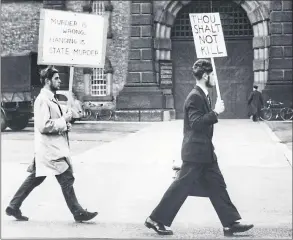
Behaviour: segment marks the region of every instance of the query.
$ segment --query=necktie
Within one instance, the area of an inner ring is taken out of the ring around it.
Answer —
[[[207,95],[208,100],[209,104],[210,108],[211,106],[211,100],[209,95]]]
[[[54,95],[54,99],[55,99],[61,114],[62,117],[63,115],[63,113],[61,108],[58,102],[58,100],[56,96],[57,95]]]
[[[56,101],[56,102],[61,114],[62,117],[63,115],[63,113],[58,101],[56,94],[55,93],[54,98]],[[66,130],[65,135],[67,139],[68,146],[70,146],[69,142],[68,131],[67,132]]]

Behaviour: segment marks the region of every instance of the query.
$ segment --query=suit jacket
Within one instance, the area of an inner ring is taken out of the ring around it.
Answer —
[[[253,115],[260,111],[264,104],[263,98],[261,93],[258,91],[253,91],[250,95],[248,100],[249,110],[250,115]]]
[[[189,94],[186,99],[184,105],[184,134],[181,153],[182,161],[189,162],[209,163],[217,160],[216,156],[214,152],[214,147],[212,142],[213,132],[213,124],[218,122],[217,114],[212,110],[206,95],[200,87],[196,86]]]
[[[67,170],[69,166],[71,166],[69,154],[69,145],[67,129],[67,125],[65,120],[62,116],[62,111],[59,105],[57,100],[54,98],[54,94],[48,90],[43,88],[37,98],[34,104],[34,130],[35,154],[36,176],[58,175],[62,173]]]

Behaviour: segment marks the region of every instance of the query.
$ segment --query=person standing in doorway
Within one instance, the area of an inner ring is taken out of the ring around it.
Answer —
[[[67,205],[73,215],[75,221],[79,222],[91,220],[99,213],[95,212],[89,212],[83,209],[77,200],[73,186],[75,180],[70,159],[70,155],[68,133],[71,129],[70,121],[72,116],[70,112],[63,113],[57,99],[55,97],[55,92],[60,88],[61,80],[59,76],[58,70],[51,66],[46,67],[48,68],[42,70],[40,74],[41,80],[43,87],[34,104],[34,133],[35,155],[33,163],[29,166],[28,171],[32,173],[27,177],[14,196],[6,209],[6,214],[12,216],[21,221],[28,221],[28,217],[22,215],[20,208],[23,202],[33,189],[42,183],[47,176],[55,176],[61,187]]]
[[[248,99],[249,111],[250,115],[252,116],[252,120],[255,122],[257,122],[260,118],[260,114],[261,110],[264,105],[263,97],[261,93],[261,92],[258,91],[258,86],[255,85],[253,88],[253,90],[250,95]]]
[[[217,158],[212,141],[213,131],[213,125],[218,122],[218,115],[224,111],[224,104],[222,100],[217,100],[214,111],[211,108],[211,103],[208,94],[208,89],[215,86],[213,70],[211,63],[206,60],[200,59],[194,63],[192,70],[193,74],[196,79],[196,85],[189,94],[186,99],[184,105],[184,136],[182,146],[181,155],[183,163],[179,175],[167,190],[160,202],[145,222],[146,227],[152,229],[161,235],[172,235],[173,231],[169,228],[178,212],[186,199],[190,194],[195,186],[197,185],[204,189],[216,211],[219,218],[223,226],[224,236],[232,235],[237,232],[244,232],[252,228],[252,224],[247,225],[240,222],[241,217],[236,208],[231,201],[229,197],[224,179],[218,165]]]

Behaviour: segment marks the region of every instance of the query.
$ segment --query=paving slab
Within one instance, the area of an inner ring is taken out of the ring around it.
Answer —
[[[97,210],[99,214],[96,219],[86,224],[75,224],[71,215],[65,204],[60,188],[55,178],[49,178],[29,196],[23,205],[22,211],[30,217],[30,221],[25,223],[16,222],[2,213],[2,237],[53,237],[148,238],[161,238],[143,226],[143,222],[160,200],[164,192],[171,183],[174,173],[171,169],[174,159],[180,162],[180,151],[182,139],[182,120],[169,122],[155,123],[137,132],[111,142],[103,144],[73,156],[75,176],[76,178],[75,187],[80,203],[91,211]],[[223,173],[232,200],[245,220],[254,223],[256,227],[241,237],[245,238],[288,238],[292,236],[292,168],[281,150],[262,124],[256,124],[247,120],[221,120],[215,127],[214,141],[220,167]],[[221,225],[211,204],[207,198],[189,197],[183,205],[172,226],[176,234],[171,238],[222,238]],[[14,163],[4,162],[2,166],[2,209],[4,208],[26,175],[24,166]]]

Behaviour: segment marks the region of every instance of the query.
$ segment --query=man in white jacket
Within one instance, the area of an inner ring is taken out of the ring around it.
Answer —
[[[75,220],[79,222],[90,220],[96,216],[98,212],[89,212],[83,209],[78,202],[73,187],[74,179],[70,157],[68,133],[71,128],[70,121],[72,116],[70,112],[63,113],[57,99],[55,99],[55,93],[60,87],[61,81],[59,77],[58,70],[51,66],[41,71],[41,80],[43,87],[34,104],[34,130],[35,156],[33,164],[30,169],[31,173],[26,179],[14,196],[6,210],[7,215],[12,216],[21,221],[28,221],[27,217],[22,215],[20,208],[22,203],[32,190],[43,182],[47,176],[55,176],[60,185],[66,202]]]

